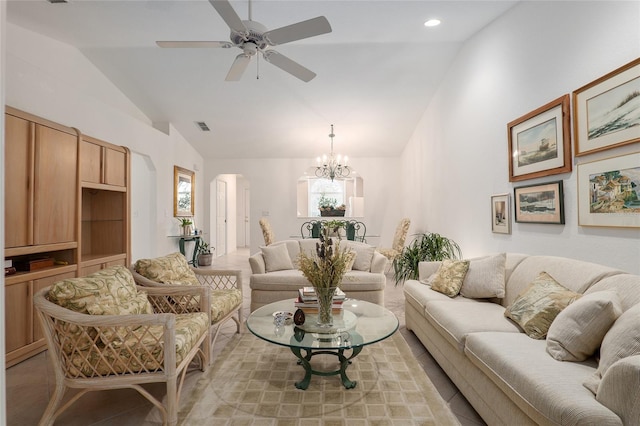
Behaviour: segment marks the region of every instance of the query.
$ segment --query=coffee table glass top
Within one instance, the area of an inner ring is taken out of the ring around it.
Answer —
[[[380,341],[392,335],[398,328],[399,323],[397,317],[390,311],[382,306],[373,303],[347,298],[343,303],[343,309],[339,314],[333,313],[333,326],[328,329],[321,329],[316,325],[317,315],[311,314],[305,314],[305,323],[298,327],[289,319],[284,326],[277,327],[274,320],[274,313],[280,311],[294,313],[297,309],[294,305],[294,299],[275,302],[257,309],[251,313],[246,322],[247,328],[256,336],[272,343],[292,348],[311,349],[340,349],[360,347]]]

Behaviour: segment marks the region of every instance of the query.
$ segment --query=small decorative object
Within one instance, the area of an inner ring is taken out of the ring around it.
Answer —
[[[305,315],[303,310],[298,308],[294,314],[293,321],[295,325],[303,325],[305,321]]]
[[[501,194],[491,196],[491,203],[492,233],[498,233],[509,234],[511,233],[510,224],[511,220],[510,215],[510,203],[509,194]]]
[[[515,212],[515,222],[524,223],[564,224],[563,181],[557,181],[544,184],[540,184],[530,185],[514,188]]]
[[[180,223],[181,231],[181,235],[188,236],[192,235],[193,230],[192,225],[193,227],[193,222],[191,218],[185,217],[183,218],[177,218]]]
[[[519,181],[544,176],[569,172],[572,170],[570,132],[570,118],[569,95],[567,94],[513,121],[508,124],[509,166],[509,181]]]
[[[333,296],[336,290],[340,285],[346,270],[347,265],[353,257],[353,253],[349,250],[341,250],[339,242],[335,242],[329,236],[329,229],[324,228],[320,236],[320,240],[316,245],[316,253],[313,255],[309,255],[303,252],[300,255],[299,267],[305,277],[312,285],[316,294],[318,302],[318,326],[323,328],[332,326],[332,304]]]
[[[338,205],[336,198],[329,198],[322,194],[318,204],[319,211],[321,216],[326,217],[341,217],[345,216],[346,208],[345,204]]]
[[[198,247],[198,251],[197,260],[199,266],[210,266],[212,263],[212,256],[213,258],[212,250],[216,249],[211,247],[208,243],[202,240]]]
[[[639,58],[605,75],[573,92],[575,156],[579,156],[613,148],[619,146],[640,142],[640,75],[640,58]]]
[[[640,228],[640,152],[584,163],[578,165],[578,217],[580,226],[602,226],[636,228]]]
[[[306,333],[303,329],[298,327],[294,327],[294,337],[297,342],[302,342],[302,341],[304,338]]]

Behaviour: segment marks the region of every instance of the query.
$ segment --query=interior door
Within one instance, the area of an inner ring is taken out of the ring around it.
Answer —
[[[244,193],[244,247],[250,247],[250,219],[249,221],[250,215],[250,190],[247,188],[245,188]]]
[[[227,209],[226,205],[227,199],[227,185],[225,181],[217,180],[216,183],[216,227],[216,252],[218,256],[226,255],[227,251],[226,247],[227,233],[227,220],[226,215]]]

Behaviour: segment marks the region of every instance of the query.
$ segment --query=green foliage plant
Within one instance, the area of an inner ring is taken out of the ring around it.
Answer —
[[[198,254],[209,254],[213,253],[211,252],[212,248],[214,250],[208,243],[203,240],[199,245],[198,250]]]
[[[422,233],[416,235],[411,243],[405,247],[399,256],[393,261],[395,285],[402,284],[408,279],[419,279],[419,262],[428,261],[441,261],[445,259],[458,259],[462,258],[462,251],[456,242],[448,238],[436,233]]]
[[[185,218],[175,218],[180,222],[180,226],[188,226],[193,224],[191,218],[183,217]]]

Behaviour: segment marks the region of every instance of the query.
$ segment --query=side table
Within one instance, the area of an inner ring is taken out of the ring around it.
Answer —
[[[179,250],[182,255],[186,256],[185,247],[185,242],[194,242],[194,248],[192,258],[188,263],[193,265],[194,267],[198,267],[197,260],[197,256],[199,248],[202,242],[202,235],[181,235],[177,236],[169,236],[169,238],[179,238]]]

